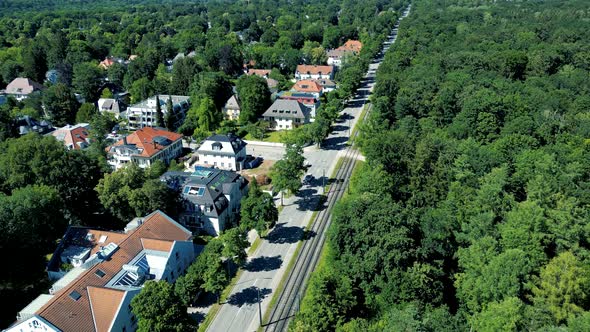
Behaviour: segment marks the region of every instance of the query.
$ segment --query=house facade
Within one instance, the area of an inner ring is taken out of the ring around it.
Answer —
[[[61,128],[58,128],[54,131],[50,133],[53,136],[59,141],[63,143],[67,149],[72,150],[80,150],[84,149],[88,147],[90,143],[90,126],[87,122],[74,125],[67,125]]]
[[[272,130],[289,130],[310,122],[310,111],[302,104],[296,100],[277,99],[267,110],[263,115],[265,121],[268,121]]]
[[[240,138],[232,134],[224,135],[220,135],[216,134],[209,137],[204,140],[196,152],[198,159],[197,163],[202,166],[209,167],[213,167],[231,171],[235,170],[238,171],[244,168],[243,164],[246,158],[246,143]]]
[[[116,119],[119,119],[120,115],[120,114],[123,110],[123,106],[117,99],[109,98],[100,98],[97,103],[98,103],[98,109],[100,113],[110,113],[114,115]]]
[[[346,59],[350,57],[357,56],[360,52],[362,48],[362,43],[357,40],[348,40],[345,44],[333,50],[327,51],[328,61],[327,61],[328,65],[333,65],[339,67],[343,65],[346,61]]]
[[[42,294],[17,314],[17,322],[4,331],[12,332],[37,331],[135,331],[137,327],[137,318],[132,314],[130,303],[134,296],[138,294],[147,280],[165,280],[173,283],[195,259],[195,251],[190,231],[160,211],[157,211],[143,218],[137,218],[128,225],[125,232],[103,232],[81,228],[69,229],[51,259],[60,267],[62,254],[70,248],[86,251],[86,255],[80,265],[65,273],[51,288],[49,294]],[[97,231],[100,237],[95,236]]]
[[[183,199],[183,209],[180,215],[179,220],[184,226],[195,233],[205,233],[216,237],[230,224],[237,219],[240,211],[241,198],[248,193],[248,181],[235,172],[197,166],[194,172],[168,172],[162,175],[160,179],[173,189],[181,192]]]
[[[120,140],[107,148],[108,162],[114,169],[118,169],[131,162],[136,163],[139,167],[144,168],[150,167],[153,162],[160,160],[167,164],[173,159],[178,157],[182,152],[182,135],[159,128],[146,127],[138,130]]]
[[[281,93],[278,97],[279,99],[288,100],[293,100],[297,101],[306,107],[309,111],[310,122],[312,122],[316,115],[316,112],[320,105],[319,99],[314,94],[298,92],[289,91]]]
[[[321,86],[317,80],[307,79],[303,80],[300,80],[295,83],[291,89],[291,91],[292,91],[300,93],[305,93],[313,95],[316,98],[318,98],[322,95],[323,91],[323,87]]]
[[[189,96],[178,96],[158,95],[147,99],[139,103],[129,106],[126,113],[129,129],[133,130],[146,127],[162,126],[162,124],[158,124],[156,118],[156,97],[158,97],[162,113],[164,119],[168,112],[166,104],[170,96],[171,97],[174,110],[174,126],[177,127],[181,125],[185,118],[187,112],[190,107]]]
[[[334,77],[334,66],[329,66],[307,65],[299,65],[296,67],[295,78],[296,80],[315,79],[319,79],[326,78],[332,80]]]
[[[222,109],[225,118],[231,120],[238,120],[239,118],[241,108],[239,102],[237,95],[233,94],[228,100]]]
[[[27,98],[32,93],[44,90],[46,88],[42,85],[30,79],[22,77],[16,78],[8,84],[3,92],[5,95],[12,96],[18,101],[21,101]]]

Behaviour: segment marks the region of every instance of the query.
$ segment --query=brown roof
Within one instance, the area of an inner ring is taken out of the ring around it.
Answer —
[[[99,251],[100,247],[112,242],[118,245],[125,239],[128,235],[124,233],[113,232],[98,230],[88,229],[88,233],[93,235],[91,255]],[[106,237],[104,243],[98,243],[102,236]]]
[[[169,252],[171,251],[174,241],[168,241],[156,239],[153,239],[141,238],[142,246],[144,249],[160,251]]]
[[[89,295],[96,299],[104,297],[109,294],[116,297],[113,293],[97,292],[89,289],[93,287],[103,287],[120,271],[122,266],[128,263],[143,250],[142,238],[170,241],[189,241],[192,237],[191,233],[161,212],[157,211],[145,217],[144,222],[136,229],[126,234],[126,238],[121,241],[118,248],[109,259],[101,262],[84,272],[74,281],[67,286],[55,293],[53,298],[36,313],[63,331],[95,331],[93,316],[98,323],[108,319],[109,312],[102,309],[92,312]],[[74,300],[70,295],[74,290],[80,294],[79,300]],[[99,269],[106,274],[101,278],[95,272]],[[111,301],[117,301],[109,297]]]
[[[112,58],[108,57],[99,63],[99,67],[106,69],[113,65],[115,62]]]
[[[97,332],[108,332],[116,315],[122,301],[125,295],[125,291],[115,289],[100,287],[89,286],[87,289],[93,316],[94,324]]]
[[[83,125],[69,126],[69,125],[58,129],[51,133],[54,136],[59,140],[64,142],[64,145],[70,146],[74,149],[79,149],[87,144],[88,144],[87,139],[89,137],[89,133],[88,124]]]
[[[149,158],[167,147],[166,146],[162,146],[154,142],[154,138],[158,136],[166,137],[173,142],[181,139],[182,135],[159,128],[149,127],[144,127],[134,132],[126,137],[127,144],[135,144],[138,148],[142,149],[140,156]],[[121,140],[110,147],[124,145],[124,140]]]
[[[337,48],[336,50],[345,51],[349,51],[356,52],[356,53],[360,52],[362,48],[362,44],[360,41],[356,40],[348,40],[345,44]]]
[[[6,86],[5,92],[9,94],[21,94],[26,95],[36,91],[42,90],[46,87],[30,79],[22,77],[17,77]]]
[[[298,73],[304,74],[308,74],[306,73],[313,74],[320,74],[318,73],[325,74],[329,74],[333,72],[333,66],[328,66],[308,65],[298,65],[296,69]]]
[[[322,91],[322,87],[317,81],[308,79],[306,80],[301,80],[296,82],[292,89],[299,92],[318,93]]]
[[[264,77],[270,75],[271,71],[272,70],[262,69],[249,69],[247,73],[247,75],[256,75],[262,77]]]

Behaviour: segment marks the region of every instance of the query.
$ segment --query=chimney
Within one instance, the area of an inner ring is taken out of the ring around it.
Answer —
[[[128,145],[127,140],[127,136],[123,136],[123,143],[124,145]]]
[[[152,143],[153,141],[153,145],[154,149],[157,149],[157,144],[153,139]]]

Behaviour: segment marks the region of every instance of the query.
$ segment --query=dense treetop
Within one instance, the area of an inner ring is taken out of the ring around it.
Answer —
[[[381,331],[386,330],[454,331],[587,330],[590,319],[590,281],[589,166],[590,56],[590,15],[585,1],[523,1],[419,0],[414,3],[411,15],[401,23],[399,38],[378,70],[372,113],[358,142],[368,162],[354,175],[350,195],[336,207],[328,239],[327,263],[312,278],[294,329],[299,330]]]

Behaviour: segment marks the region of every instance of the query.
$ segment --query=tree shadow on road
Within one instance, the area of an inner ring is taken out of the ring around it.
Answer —
[[[203,322],[205,318],[205,314],[204,314],[201,312],[192,312],[194,313],[189,313],[189,316],[195,321],[199,324]]]
[[[323,201],[325,196],[317,194],[317,190],[313,188],[307,188],[299,191],[297,195],[298,199],[293,203],[298,205],[297,209],[301,211],[319,211],[324,209]],[[310,185],[316,185],[311,183]],[[316,179],[314,182],[318,180]]]
[[[252,285],[251,287],[244,289],[238,293],[232,294],[228,299],[226,303],[236,306],[240,307],[246,304],[254,304],[258,302],[258,288]],[[268,295],[273,291],[268,288],[262,288],[259,290],[260,294],[260,299],[261,301]]]
[[[285,223],[278,223],[275,227],[266,237],[267,241],[271,243],[277,244],[284,243],[294,243],[300,240],[303,234],[303,230],[301,227],[291,226],[284,227]]]
[[[279,269],[283,261],[279,255],[271,257],[267,256],[258,257],[251,260],[244,266],[244,269],[251,272],[268,271]]]
[[[332,137],[323,141],[322,146],[323,150],[341,150],[346,148],[346,143],[349,139],[346,137]]]

